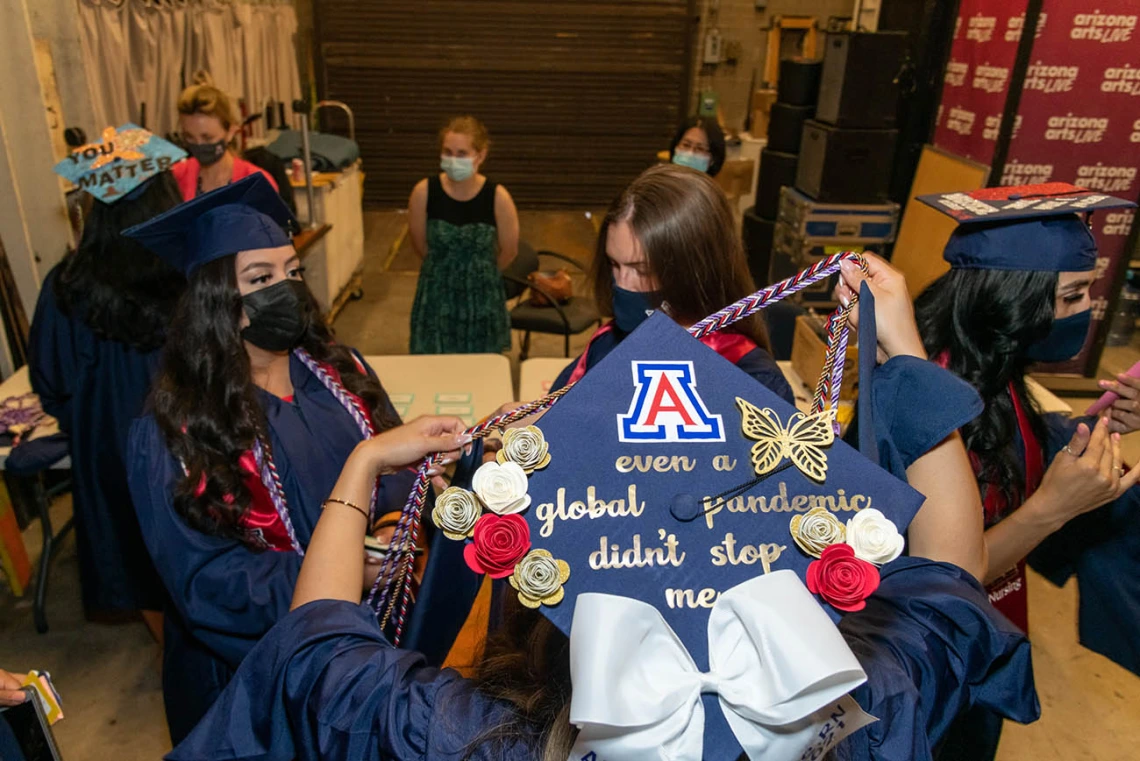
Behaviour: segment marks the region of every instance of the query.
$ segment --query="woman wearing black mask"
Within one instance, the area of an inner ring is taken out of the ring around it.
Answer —
[[[294,221],[270,185],[256,175],[200,197],[127,232],[187,274],[187,289],[173,317],[149,415],[135,422],[130,435],[129,480],[145,542],[173,604],[167,616],[164,688],[168,721],[175,744],[198,721],[248,651],[287,609],[303,554],[323,506],[350,454],[363,443],[417,436],[401,423],[380,383],[355,352],[334,342],[303,280],[298,257],[283,227]],[[374,505],[345,506],[377,516],[401,509],[410,490],[411,472],[387,474],[379,480]],[[361,590],[369,589],[379,566],[367,564]]]
[[[232,149],[232,144],[241,127],[240,118],[229,96],[215,85],[208,72],[200,71],[194,75],[193,84],[182,92],[178,100],[179,122],[183,146],[190,154],[190,158],[175,165],[173,171],[184,200],[189,200],[201,194],[224,186],[254,174],[262,174],[276,190],[278,186],[269,174],[255,165],[237,156]]]
[[[562,372],[553,387],[557,389],[583,376],[658,308],[685,327],[755,291],[739,237],[735,233],[730,207],[722,192],[706,174],[672,164],[650,168],[631,183],[614,201],[601,224],[593,267],[594,293],[600,313],[614,317],[591,338],[585,352]],[[701,341],[793,405],[794,394],[769,352],[766,327],[759,314]]]

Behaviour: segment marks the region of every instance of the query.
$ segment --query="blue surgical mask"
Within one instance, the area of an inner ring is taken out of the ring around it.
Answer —
[[[655,311],[655,305],[658,300],[658,292],[638,292],[625,290],[614,285],[612,289],[613,293],[612,304],[615,324],[621,332],[629,333],[633,331]]]
[[[441,156],[440,167],[453,182],[461,182],[469,178],[474,175],[475,171],[473,159],[468,157],[457,157]]]
[[[707,173],[710,163],[710,156],[679,150],[675,150],[673,155],[672,162],[674,164],[691,168],[703,173]]]
[[[1029,346],[1026,352],[1027,357],[1038,362],[1058,362],[1070,359],[1078,354],[1083,347],[1091,324],[1092,311],[1090,309],[1059,319],[1055,319],[1048,334],[1042,339]]]

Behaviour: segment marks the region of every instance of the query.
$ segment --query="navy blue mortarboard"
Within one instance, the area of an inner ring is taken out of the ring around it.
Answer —
[[[103,132],[100,141],[75,148],[53,168],[55,172],[104,203],[113,203],[128,196],[148,180],[187,156],[184,150],[136,125],[128,123],[117,128],[108,126]]]
[[[199,266],[219,258],[242,251],[265,249],[291,245],[288,230],[297,224],[295,219],[274,188],[260,172],[228,185],[201,195],[123,232],[125,236],[136,239],[149,249],[188,276]]]
[[[952,234],[942,254],[954,268],[1034,271],[1088,271],[1095,268],[1097,246],[1087,224],[1079,215],[1099,209],[1135,206],[1132,202],[1068,184],[1057,182],[1034,185],[996,187],[972,191],[918,196],[918,200],[958,221],[959,226]]]
[[[639,679],[655,679],[656,667],[628,663],[603,642],[650,654],[682,644],[693,664],[682,683],[658,686],[674,695],[687,691],[703,708],[703,747],[696,757],[726,761],[756,750],[746,720],[721,708],[736,689],[721,682],[715,693],[700,679],[726,680],[736,670],[773,702],[747,716],[779,731],[760,743],[791,743],[763,757],[797,759],[820,749],[810,731],[818,710],[850,711],[849,731],[861,726],[856,705],[835,703],[864,677],[856,661],[823,653],[846,648],[832,623],[861,602],[848,606],[823,593],[813,599],[810,565],[823,552],[855,559],[877,579],[873,565],[888,562],[902,551],[902,536],[924,497],[833,436],[830,415],[805,416],[660,313],[651,316],[558,401],[527,434],[507,430],[498,466],[484,466],[475,474],[472,494],[440,495],[432,519],[451,539],[473,538],[465,547],[469,567],[510,581],[508,592],[542,613],[571,638],[571,668],[575,678],[570,721],[588,727],[595,724],[577,711],[586,710],[619,728],[626,753],[616,753],[610,739],[582,728],[577,749],[600,758],[630,758],[630,743],[680,742],[688,748],[676,758],[694,758],[686,715],[642,721],[644,713],[626,713]],[[743,635],[762,649],[782,638],[784,645],[765,652],[765,674],[755,675],[745,667],[747,647],[732,648],[731,663],[725,662],[725,627],[743,596],[771,604],[763,618],[782,631]],[[870,559],[846,537],[845,521],[863,514],[884,530],[886,553]],[[585,652],[598,652],[612,667],[592,665],[598,680],[579,680]],[[625,600],[623,616],[598,612],[613,600]],[[677,636],[661,638],[651,622],[660,617]],[[631,730],[652,723],[670,739]],[[804,688],[802,668],[818,679]],[[530,549],[519,561],[518,546]]]

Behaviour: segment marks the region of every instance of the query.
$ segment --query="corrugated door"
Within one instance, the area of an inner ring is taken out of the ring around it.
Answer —
[[[484,120],[491,134],[492,146],[485,173],[506,185],[521,208],[587,208],[607,205],[622,185],[653,162],[655,153],[666,144],[687,103],[690,26],[695,19],[689,0],[633,0],[605,3],[576,0],[407,0],[318,0],[315,9],[322,97],[346,101],[353,109],[367,177],[365,199],[367,207],[403,207],[414,183],[438,168],[437,132],[450,116],[470,113]]]

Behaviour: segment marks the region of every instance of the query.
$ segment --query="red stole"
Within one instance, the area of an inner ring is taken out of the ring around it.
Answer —
[[[756,343],[746,336],[737,333],[717,332],[709,334],[698,340],[716,352],[725,359],[734,364],[738,363],[745,355],[758,347]],[[614,322],[610,321],[601,327],[592,335],[569,378],[568,384],[575,383],[583,377],[587,370],[587,362],[590,349],[596,339],[614,330]]]

